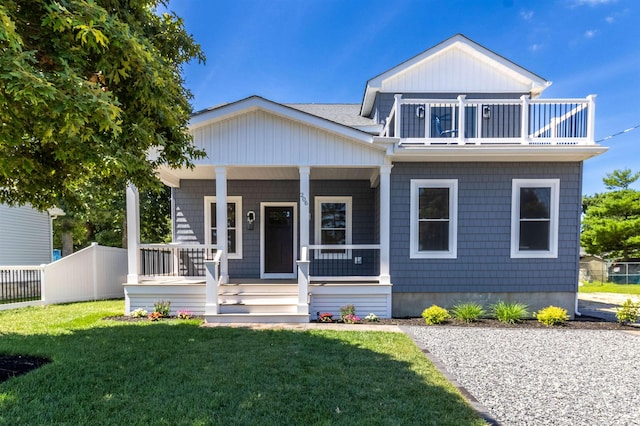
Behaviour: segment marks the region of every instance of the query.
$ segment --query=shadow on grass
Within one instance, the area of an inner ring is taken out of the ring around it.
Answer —
[[[27,374],[0,384],[0,424],[161,424],[416,424],[459,425],[484,423],[423,356],[407,336],[396,333],[373,333],[321,331],[254,330],[223,328],[201,328],[194,324],[168,323],[130,324],[87,329],[57,336],[5,334],[0,340],[0,353],[24,353],[52,358],[53,362]]]

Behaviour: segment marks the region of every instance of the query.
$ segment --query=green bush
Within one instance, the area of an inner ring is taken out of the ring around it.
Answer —
[[[529,307],[525,304],[521,303],[509,303],[502,301],[500,301],[492,306],[492,310],[493,314],[500,322],[512,324],[520,321],[529,315],[527,308]]]
[[[170,313],[170,307],[171,303],[172,302],[168,301],[161,300],[154,303],[154,312],[158,313],[161,317],[165,318],[169,317]]]
[[[485,312],[484,308],[480,304],[472,302],[467,303],[462,303],[454,306],[451,311],[453,317],[457,319],[468,323],[471,322],[477,321],[479,317],[483,316]]]
[[[629,323],[633,323],[637,322],[638,316],[638,312],[640,309],[640,303],[634,303],[631,299],[627,299],[622,306],[616,309],[616,317],[619,323],[624,324]]]
[[[422,312],[422,316],[425,320],[426,324],[430,325],[443,323],[445,321],[450,318],[449,312],[444,308],[440,307],[436,305],[432,305],[432,306],[426,309]]]
[[[540,323],[550,326],[560,325],[567,321],[569,317],[566,309],[554,306],[549,306],[534,314],[534,315]]]

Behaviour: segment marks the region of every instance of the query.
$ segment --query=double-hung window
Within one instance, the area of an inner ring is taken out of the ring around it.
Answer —
[[[351,244],[352,232],[352,197],[335,197],[317,196],[315,199],[315,240],[316,244],[325,245],[342,245]],[[349,258],[352,251],[344,249],[331,249],[325,248],[316,252],[315,258]]]
[[[438,179],[420,180],[411,180],[410,221],[410,258],[447,258],[452,259],[457,257],[457,213],[458,181],[454,179]]]
[[[227,196],[227,231],[228,237],[227,246],[229,259],[242,259],[242,198],[239,196]],[[207,196],[205,199],[205,244],[217,244],[217,205],[215,196]]]
[[[511,258],[556,258],[558,245],[559,190],[559,179],[514,179],[512,183],[512,199]]]

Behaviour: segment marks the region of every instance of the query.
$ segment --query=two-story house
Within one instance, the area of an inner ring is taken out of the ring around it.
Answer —
[[[478,301],[486,305],[501,300],[524,302],[533,310],[553,304],[574,312],[578,279],[582,162],[606,150],[594,142],[595,96],[578,99],[541,99],[541,94],[551,83],[459,34],[368,80],[361,104],[282,104],[256,96],[195,113],[189,125],[196,145],[208,154],[191,169],[159,169],[159,177],[172,188],[173,245],[138,245],[136,189],[128,187],[129,249],[129,276],[125,288],[127,312],[139,307],[149,309],[157,299],[171,300],[173,309],[189,309],[214,322],[265,321],[310,321],[320,312],[338,313],[340,306],[354,303],[359,316],[372,312],[381,317],[417,316],[432,303],[447,307],[459,302]]]

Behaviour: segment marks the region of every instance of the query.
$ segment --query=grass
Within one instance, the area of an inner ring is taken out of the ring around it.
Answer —
[[[584,283],[580,286],[578,291],[581,293],[588,293],[601,292],[610,293],[625,294],[640,295],[640,285],[634,284],[618,284],[607,282],[603,282],[595,281],[591,283]]]
[[[197,320],[167,320],[130,323],[102,320],[104,316],[120,315],[123,309],[123,301],[103,301],[22,309],[0,312],[0,352],[48,357],[54,361],[38,369],[0,384],[0,424],[22,425],[45,424],[157,425],[262,424],[356,425],[371,424],[481,425],[483,421],[406,335],[400,333],[370,332],[259,330],[223,328],[201,328]]]

